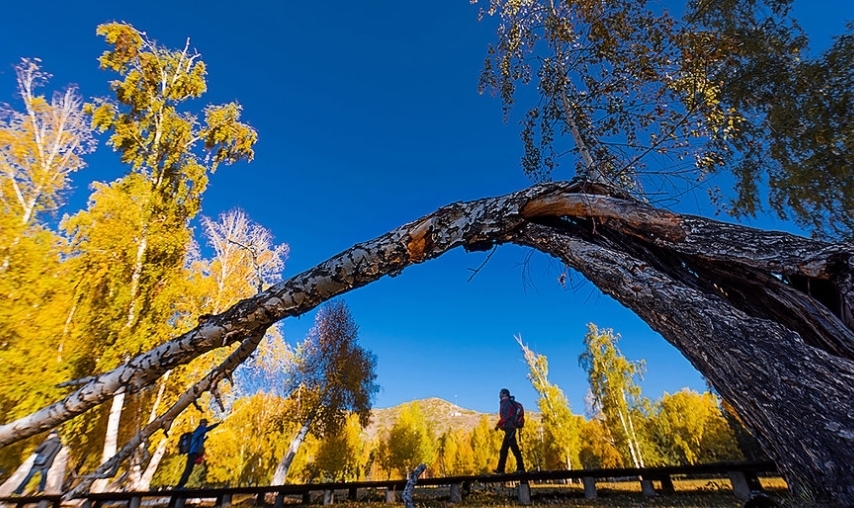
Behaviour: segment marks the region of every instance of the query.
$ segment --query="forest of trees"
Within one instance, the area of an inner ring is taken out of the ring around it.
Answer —
[[[523,168],[539,184],[506,196],[452,204],[339,254],[307,271],[282,281],[287,248],[239,210],[202,219],[201,196],[218,166],[252,159],[257,133],[240,119],[241,106],[234,102],[191,111],[186,104],[206,92],[205,65],[193,51],[163,48],[129,25],[111,22],[97,28],[109,47],[99,59],[102,68],[119,76],[110,85],[116,97],[85,103],[75,88],[47,97],[37,91],[49,78],[38,60],[23,60],[16,68],[21,107],[4,109],[0,126],[0,413],[1,468],[12,471],[50,427],[63,431],[78,489],[136,488],[176,477],[180,466],[173,436],[194,426],[203,414],[225,422],[210,438],[205,482],[252,482],[400,474],[422,461],[438,472],[478,470],[498,442],[487,421],[467,432],[431,428],[416,406],[408,407],[376,444],[359,439],[376,388],[373,355],[357,346],[355,321],[337,296],[461,246],[475,252],[514,242],[555,257],[641,317],[698,368],[718,395],[679,391],[653,403],[642,398],[634,379],[642,366],[621,356],[614,333],[591,326],[580,362],[590,381],[592,418],[573,415],[560,389],[549,382],[547,360],[520,342],[542,414],[522,438],[530,467],[600,467],[740,459],[741,424],[751,432],[794,490],[832,505],[854,505],[854,426],[854,250],[849,242],[854,228],[853,132],[850,128],[854,34],[840,35],[826,52],[813,59],[804,54],[806,38],[788,17],[789,0],[688,2],[682,20],[652,9],[644,2],[491,0],[483,13],[501,17],[496,42],[489,51],[480,85],[500,97],[507,112],[518,103],[517,91],[534,82],[539,99],[525,114]],[[677,196],[686,183],[726,171],[736,178],[734,189],[718,189],[717,202],[735,216],[752,214],[763,204],[814,232],[815,240],[656,209],[646,188],[669,188]],[[94,185],[86,208],[54,224],[48,217],[60,208],[74,173],[83,168],[100,132],[128,169],[124,178]],[[289,349],[276,329],[276,322],[323,305],[306,342]],[[550,182],[562,153],[572,159],[577,177],[569,182]],[[270,430],[263,444],[242,438],[259,426]],[[195,239],[190,220],[202,220],[204,237]],[[213,257],[201,256],[200,242],[212,246]]]

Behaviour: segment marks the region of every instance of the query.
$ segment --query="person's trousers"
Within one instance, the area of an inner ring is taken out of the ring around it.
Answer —
[[[504,472],[509,449],[513,454],[516,460],[516,471],[524,471],[524,464],[521,452],[516,439],[516,429],[505,429],[505,433],[500,450],[497,471]]]
[[[185,469],[176,487],[176,488],[180,488],[184,486],[188,480],[193,470],[195,463],[199,456],[199,453],[187,453],[187,460]]]
[[[49,465],[39,466],[33,465],[27,475],[18,487],[13,491],[17,494],[22,494],[25,487],[36,473],[41,473],[38,491],[39,493],[43,492],[46,486],[47,476],[50,467]]]

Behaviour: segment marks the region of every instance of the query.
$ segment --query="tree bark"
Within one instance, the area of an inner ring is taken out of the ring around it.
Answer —
[[[96,377],[59,402],[0,428],[0,446],[51,428],[109,399],[122,386],[132,393],[155,381],[161,374],[206,352],[263,332],[274,321],[304,313],[326,300],[462,246],[468,250],[484,250],[508,241],[556,256],[634,312],[684,354],[734,408],[776,462],[789,485],[831,505],[854,506],[854,381],[854,245],[825,243],[778,232],[768,232],[660,210],[629,199],[579,193],[579,184],[550,182],[505,196],[452,204],[368,242],[358,244],[315,267],[239,303],[188,332],[131,360],[127,365]]]
[[[854,405],[852,401],[854,366],[850,356],[851,330],[813,298],[781,282],[770,273],[829,274],[831,280],[851,280],[851,246],[812,243],[811,262],[795,263],[792,248],[811,242],[779,233],[748,232],[746,228],[701,220],[703,228],[685,227],[681,251],[696,258],[673,256],[675,249],[658,253],[651,241],[645,256],[633,257],[626,252],[645,252],[627,236],[622,236],[621,252],[561,233],[554,228],[531,223],[518,237],[518,241],[554,255],[583,274],[598,287],[634,311],[680,351],[732,405],[777,464],[791,488],[833,505],[854,506],[854,471],[848,466],[854,458]],[[705,239],[692,237],[695,231],[707,230],[714,225],[718,233]],[[764,237],[788,237],[771,248],[761,245]],[[801,316],[801,323],[781,319],[784,308]],[[755,253],[746,264],[738,261],[747,249]],[[755,269],[765,256],[765,272]],[[850,301],[850,295],[841,295],[840,301]],[[798,327],[790,328],[772,318]],[[841,267],[836,273],[829,266]],[[707,268],[701,272],[691,266]],[[684,248],[693,242],[695,249]],[[604,237],[601,243],[613,243]]]

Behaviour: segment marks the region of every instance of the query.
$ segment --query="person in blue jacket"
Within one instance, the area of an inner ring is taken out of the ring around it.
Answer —
[[[177,488],[183,488],[190,476],[195,465],[204,454],[204,443],[207,438],[206,434],[218,426],[221,422],[208,426],[207,419],[201,419],[199,424],[192,434],[190,441],[185,469],[176,487]]]
[[[512,402],[515,398],[510,393],[508,389],[504,388],[500,390],[500,401],[499,420],[495,427],[495,431],[503,430],[505,433],[500,450],[498,465],[494,472],[503,475],[508,454],[508,450],[511,450],[516,460],[516,473],[523,473],[525,470],[522,455],[516,437],[516,429],[514,421],[515,411],[515,407]]]
[[[52,430],[48,435],[47,439],[35,449],[36,457],[30,470],[19,486],[15,489],[14,493],[18,495],[22,494],[26,486],[36,473],[41,474],[37,493],[42,493],[46,486],[48,472],[56,456],[59,452],[62,446],[57,430]]]

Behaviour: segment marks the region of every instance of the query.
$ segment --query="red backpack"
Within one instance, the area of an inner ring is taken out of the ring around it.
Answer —
[[[524,409],[523,405],[519,402],[515,400],[511,400],[511,406],[512,410],[509,418],[513,423],[514,428],[519,429],[524,427],[525,420]]]

